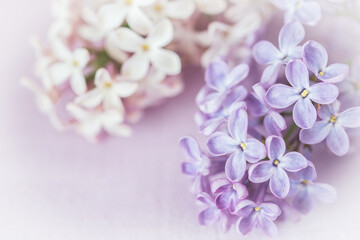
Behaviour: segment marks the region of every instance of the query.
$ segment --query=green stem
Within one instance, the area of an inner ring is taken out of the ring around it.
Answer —
[[[297,128],[297,126],[294,122],[285,136],[284,139],[285,142],[290,138],[293,133]]]

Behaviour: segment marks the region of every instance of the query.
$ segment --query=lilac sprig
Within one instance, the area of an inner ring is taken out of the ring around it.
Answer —
[[[189,162],[183,164],[183,172],[192,177],[196,186],[198,200],[207,206],[199,215],[199,224],[206,225],[219,221],[226,232],[233,225],[240,234],[245,235],[258,228],[267,235],[274,237],[278,231],[276,224],[280,216],[289,216],[292,212],[307,213],[313,209],[317,201],[328,203],[335,201],[337,192],[331,185],[316,182],[317,175],[315,167],[317,159],[313,159],[312,154],[317,148],[316,144],[325,140],[330,152],[342,156],[349,152],[351,144],[346,129],[360,127],[360,107],[352,107],[340,113],[339,88],[335,85],[347,77],[350,68],[345,64],[338,63],[328,65],[328,54],[323,46],[311,40],[300,46],[306,32],[299,22],[290,22],[281,29],[279,37],[279,50],[268,41],[261,41],[253,46],[253,57],[259,64],[267,65],[259,82],[254,82],[252,76],[249,72],[256,71],[258,67],[251,68],[243,63],[230,69],[225,59],[219,59],[209,65],[205,75],[206,84],[197,97],[198,112],[196,117],[201,133],[207,136],[206,147],[202,151],[194,138],[186,137],[181,140],[180,144]],[[280,75],[280,68],[285,65],[285,76]],[[301,17],[301,12],[297,12],[297,17]]]

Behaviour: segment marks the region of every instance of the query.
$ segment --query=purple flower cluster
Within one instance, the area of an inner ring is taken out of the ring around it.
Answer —
[[[193,137],[188,136],[180,139],[180,146],[188,161],[182,164],[183,173],[192,176],[194,183],[192,190],[197,196],[198,201],[206,206],[199,216],[199,224],[206,225],[220,221],[225,232],[234,225],[241,234],[246,235],[255,228],[259,228],[268,236],[275,236],[278,231],[274,221],[290,207],[300,213],[307,213],[313,208],[317,200],[328,203],[336,200],[336,190],[329,185],[316,182],[317,174],[313,163],[309,161],[314,145],[325,140],[330,152],[342,157],[349,151],[350,145],[346,129],[360,127],[360,107],[353,107],[340,113],[339,88],[335,85],[347,77],[350,66],[340,63],[328,65],[328,53],[319,42],[309,41],[301,45],[306,33],[300,22],[290,22],[281,29],[279,36],[279,50],[269,41],[261,41],[253,46],[253,57],[257,64],[266,65],[259,81],[250,86],[242,83],[253,80],[250,67],[243,63],[231,68],[225,59],[218,59],[210,64],[206,71],[205,78],[206,84],[198,94],[197,101],[199,111],[196,119],[201,132],[207,137],[206,150],[201,150],[198,143]],[[285,77],[281,76],[281,67],[285,67]]]

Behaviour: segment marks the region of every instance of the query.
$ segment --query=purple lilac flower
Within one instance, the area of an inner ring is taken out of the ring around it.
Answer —
[[[211,189],[214,194],[218,194],[215,200],[215,201],[217,208],[222,210],[229,209],[232,211],[234,210],[236,205],[240,200],[244,199],[248,196],[248,192],[246,187],[242,184],[239,182],[232,182],[225,178],[221,178],[216,180],[211,184]]]
[[[247,104],[249,107],[248,109],[251,115],[255,117],[260,117],[264,116],[264,127],[268,135],[274,135],[281,136],[281,132],[287,128],[286,122],[282,115],[269,106],[265,100],[265,95],[266,91],[262,85],[258,83],[253,86],[254,93],[249,94],[246,100]]]
[[[317,23],[321,18],[321,9],[320,4],[315,1],[297,0],[272,0],[270,1],[280,9],[286,11],[285,16],[285,23],[295,20],[297,20],[304,24],[306,24],[312,26],[316,25]]]
[[[231,94],[233,91],[237,91],[235,95],[238,95],[240,91],[241,93],[246,92],[245,88],[237,85],[247,77],[249,73],[249,66],[246,64],[241,64],[235,67],[230,71],[227,63],[220,59],[218,59],[210,64],[206,70],[205,76],[205,80],[207,85],[207,90],[200,99],[199,103],[199,107],[202,112],[207,113],[211,113],[215,112],[220,108],[227,96]]]
[[[319,143],[326,139],[326,143],[330,151],[339,156],[345,155],[349,150],[349,139],[347,134],[344,128],[360,128],[360,107],[355,107],[348,109],[341,113],[339,113],[340,109],[340,102],[336,100],[335,102],[330,105],[321,105],[319,109],[318,114],[321,120],[315,123],[313,127],[309,129],[305,129],[301,130],[300,134],[300,138],[301,142],[308,144],[314,144]]]
[[[259,141],[253,138],[247,138],[248,120],[248,115],[244,109],[239,109],[230,114],[228,122],[228,128],[229,134],[222,132],[216,132],[209,137],[207,144],[209,151],[212,155],[218,156],[230,154],[230,155],[225,164],[225,172],[227,177],[234,182],[239,181],[244,175],[246,167],[246,161],[254,163],[262,159],[266,156],[265,146]]]
[[[280,84],[273,85],[267,92],[265,98],[266,102],[272,107],[278,109],[286,108],[295,103],[293,114],[293,119],[297,126],[306,129],[312,127],[317,119],[316,110],[312,102],[323,104],[329,104],[336,100],[339,94],[339,90],[335,85],[328,83],[317,83],[310,86],[309,79],[309,73],[304,63],[299,60],[291,61],[286,68],[286,77],[291,86]]]
[[[256,227],[261,228],[264,233],[272,237],[276,236],[278,230],[275,224],[273,223],[281,213],[281,210],[276,204],[267,202],[267,203],[256,204],[255,202],[248,200],[244,200],[239,202],[236,208],[235,214],[241,217],[238,221],[236,225],[239,232],[243,235],[245,235],[252,231]]]
[[[281,65],[286,65],[290,60],[301,58],[302,47],[297,45],[304,39],[305,35],[305,31],[302,25],[298,22],[293,22],[283,26],[279,34],[279,49],[276,48],[271,42],[267,41],[261,41],[256,44],[253,49],[253,55],[256,61],[260,64],[264,65],[268,65],[265,69],[262,75],[260,83],[267,87],[270,86],[276,82]]]
[[[331,186],[327,184],[319,183],[315,183],[317,176],[314,165],[309,161],[309,166],[306,168],[296,173],[291,181],[291,187],[290,192],[293,197],[292,204],[294,208],[300,212],[305,214],[312,210],[317,200],[327,203],[331,203],[335,201],[337,196],[336,190]]]
[[[290,184],[288,176],[286,171],[292,172],[296,172],[306,167],[307,167],[308,162],[304,156],[297,152],[290,152],[285,154],[286,147],[285,142],[281,137],[275,136],[271,136],[266,139],[266,146],[269,160],[263,161],[258,163],[251,166],[249,170],[249,180],[255,183],[260,183],[265,182],[270,179],[270,190],[276,197],[281,198],[285,198],[288,193],[290,188]]]
[[[338,63],[327,66],[328,62],[328,55],[326,49],[319,43],[315,41],[308,41],[303,48],[303,56],[304,62],[310,71],[314,73],[318,79],[325,82],[336,83],[341,81],[345,79],[349,72],[349,66],[345,64]]]

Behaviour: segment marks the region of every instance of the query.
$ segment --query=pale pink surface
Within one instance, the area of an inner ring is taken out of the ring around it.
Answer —
[[[67,239],[105,240],[120,239],[132,240],[145,239],[163,240],[168,239],[242,239],[233,231],[229,234],[222,234],[217,227],[202,227],[197,224],[197,215],[200,210],[188,190],[190,183],[180,172],[180,164],[183,159],[177,144],[179,138],[185,134],[192,134],[199,136],[193,123],[194,97],[201,85],[201,72],[191,68],[185,75],[187,77],[185,93],[160,107],[147,111],[145,118],[135,128],[134,137],[128,140],[112,138],[97,145],[91,144],[75,133],[57,133],[47,119],[38,112],[31,94],[19,86],[19,78],[31,73],[34,56],[28,42],[28,36],[38,32],[43,36],[49,24],[48,0],[21,0],[3,2],[0,12],[0,57],[1,75],[0,104],[1,122],[0,139],[0,239],[60,240]],[[330,157],[320,162],[314,161],[319,171],[320,180],[333,184],[338,190],[339,200],[333,205],[320,205],[317,209],[297,223],[288,222],[279,225],[279,239],[339,239],[356,240],[360,239],[359,221],[360,207],[359,175],[360,161],[356,155],[352,153],[352,157],[341,159]],[[252,234],[252,239],[262,239],[257,237]],[[319,154],[325,151],[321,148]]]

